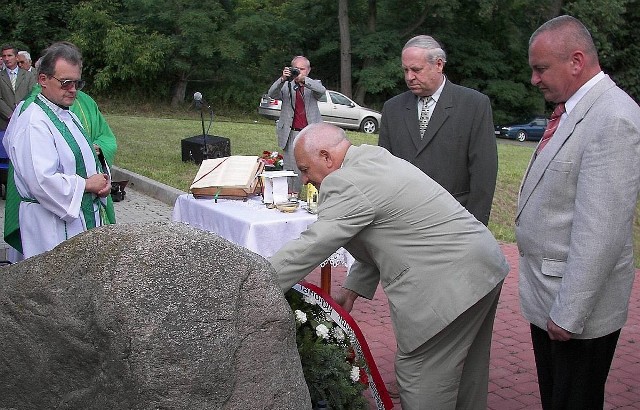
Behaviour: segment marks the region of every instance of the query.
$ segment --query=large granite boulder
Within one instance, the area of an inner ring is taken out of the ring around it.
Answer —
[[[294,321],[288,304],[274,281],[272,268],[264,259],[213,234],[197,230],[182,224],[152,223],[102,227],[72,238],[51,251],[0,270],[0,408],[35,409],[310,409],[311,405],[296,346]]]

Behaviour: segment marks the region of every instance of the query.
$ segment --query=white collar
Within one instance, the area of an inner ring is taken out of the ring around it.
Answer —
[[[601,71],[594,76],[575,92],[565,103],[565,112],[567,116],[578,103],[595,84],[604,78],[605,74]]]

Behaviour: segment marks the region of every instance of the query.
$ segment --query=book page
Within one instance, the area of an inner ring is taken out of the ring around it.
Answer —
[[[255,179],[259,164],[258,161],[259,156],[231,156],[228,157],[204,160],[190,188],[227,187],[249,188]]]

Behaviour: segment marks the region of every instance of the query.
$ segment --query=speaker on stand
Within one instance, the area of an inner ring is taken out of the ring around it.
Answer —
[[[181,154],[183,162],[192,161],[200,165],[204,159],[211,159],[231,156],[230,139],[223,137],[211,135],[199,135],[187,138],[186,138],[181,141]]]
[[[200,110],[202,133],[203,134],[183,139],[181,143],[182,162],[192,161],[197,164],[201,164],[203,160],[208,159],[218,158],[231,156],[230,139],[218,136],[210,135],[205,130],[203,108],[206,107],[209,112],[210,117],[209,124],[209,130],[213,122],[213,111],[200,92],[194,92],[194,103],[196,108]]]

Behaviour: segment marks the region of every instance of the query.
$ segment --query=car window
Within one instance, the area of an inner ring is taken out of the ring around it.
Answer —
[[[338,104],[350,106],[351,105],[351,101],[345,97],[340,94],[332,92],[330,92],[331,98],[333,103]]]
[[[532,125],[541,126],[546,126],[546,120],[541,118],[542,119],[535,119],[532,124]]]
[[[320,99],[317,101],[322,102],[327,102],[327,97],[325,92]]]

